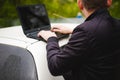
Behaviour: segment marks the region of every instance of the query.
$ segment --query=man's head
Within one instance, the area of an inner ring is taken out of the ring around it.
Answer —
[[[105,8],[106,6],[106,8],[111,6],[112,2],[112,0],[78,0],[78,7],[79,5],[80,9],[85,8],[88,10],[93,10],[101,8]]]

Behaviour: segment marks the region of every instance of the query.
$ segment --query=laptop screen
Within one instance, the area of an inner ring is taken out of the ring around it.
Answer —
[[[44,4],[39,4],[37,5],[33,5],[19,6],[17,8],[21,23],[22,27],[24,31],[24,33],[31,32],[29,31],[35,30],[41,28],[39,29],[44,28],[48,28],[49,27],[50,29],[50,23],[46,9]]]

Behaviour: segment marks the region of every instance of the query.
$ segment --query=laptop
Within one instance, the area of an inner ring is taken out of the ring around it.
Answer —
[[[48,15],[46,8],[44,4],[37,4],[33,5],[29,5],[19,6],[18,5],[17,10],[19,17],[22,27],[24,33],[27,37],[39,40],[44,40],[41,38],[37,37],[38,32],[41,30],[50,30],[51,26]],[[62,39],[67,37],[70,35],[66,34],[56,33],[58,38],[58,39]]]

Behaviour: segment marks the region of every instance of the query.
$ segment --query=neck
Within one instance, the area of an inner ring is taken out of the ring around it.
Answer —
[[[89,10],[83,9],[82,12],[84,14],[85,18],[88,18],[91,14],[95,12],[95,10]]]

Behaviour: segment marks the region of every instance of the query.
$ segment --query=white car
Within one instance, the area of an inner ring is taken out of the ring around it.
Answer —
[[[51,75],[48,69],[47,63],[46,52],[46,43],[42,41],[34,40],[36,39],[27,38],[24,34],[21,26],[12,26],[14,27],[2,28],[0,30],[0,80],[63,80],[65,79],[61,76],[59,76],[55,77]],[[58,24],[73,28],[77,26],[79,24],[75,23],[53,23],[50,25],[56,25]],[[69,38],[66,38],[59,41],[59,45],[61,46],[67,43]]]

